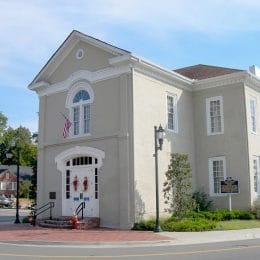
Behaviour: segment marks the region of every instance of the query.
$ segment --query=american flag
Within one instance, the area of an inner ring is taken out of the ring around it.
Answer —
[[[63,137],[66,138],[69,136],[69,130],[72,125],[72,124],[69,119],[65,116],[63,115],[65,119],[65,121],[63,131]]]

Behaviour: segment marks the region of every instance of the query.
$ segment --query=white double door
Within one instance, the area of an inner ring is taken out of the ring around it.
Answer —
[[[98,184],[95,180],[95,168],[91,166],[91,167],[87,166],[87,167],[80,166],[78,167],[73,167],[70,171],[66,173],[65,180],[66,185],[65,185],[65,189],[63,193],[63,216],[71,216],[76,210],[79,205],[83,202],[85,202],[84,217],[99,217],[99,201],[97,195],[97,187],[94,187]],[[66,188],[69,184],[69,195],[68,192],[68,187]]]

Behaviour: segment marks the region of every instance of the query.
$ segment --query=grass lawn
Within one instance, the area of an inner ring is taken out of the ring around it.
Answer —
[[[256,228],[260,228],[260,220],[232,220],[228,221],[221,221],[217,223],[217,227],[213,230],[232,230],[245,229]]]

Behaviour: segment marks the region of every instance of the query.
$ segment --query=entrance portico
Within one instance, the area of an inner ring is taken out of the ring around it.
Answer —
[[[61,172],[62,192],[62,216],[71,216],[75,211],[78,206],[81,202],[86,202],[86,209],[84,212],[84,217],[99,217],[99,170],[102,165],[102,161],[105,156],[104,152],[95,148],[82,146],[78,146],[66,150],[56,156],[55,161],[57,165],[57,169]]]

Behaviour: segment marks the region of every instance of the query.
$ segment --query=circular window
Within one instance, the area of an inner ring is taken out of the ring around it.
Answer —
[[[82,59],[84,56],[84,50],[82,49],[78,49],[76,53],[76,58],[78,59]]]

